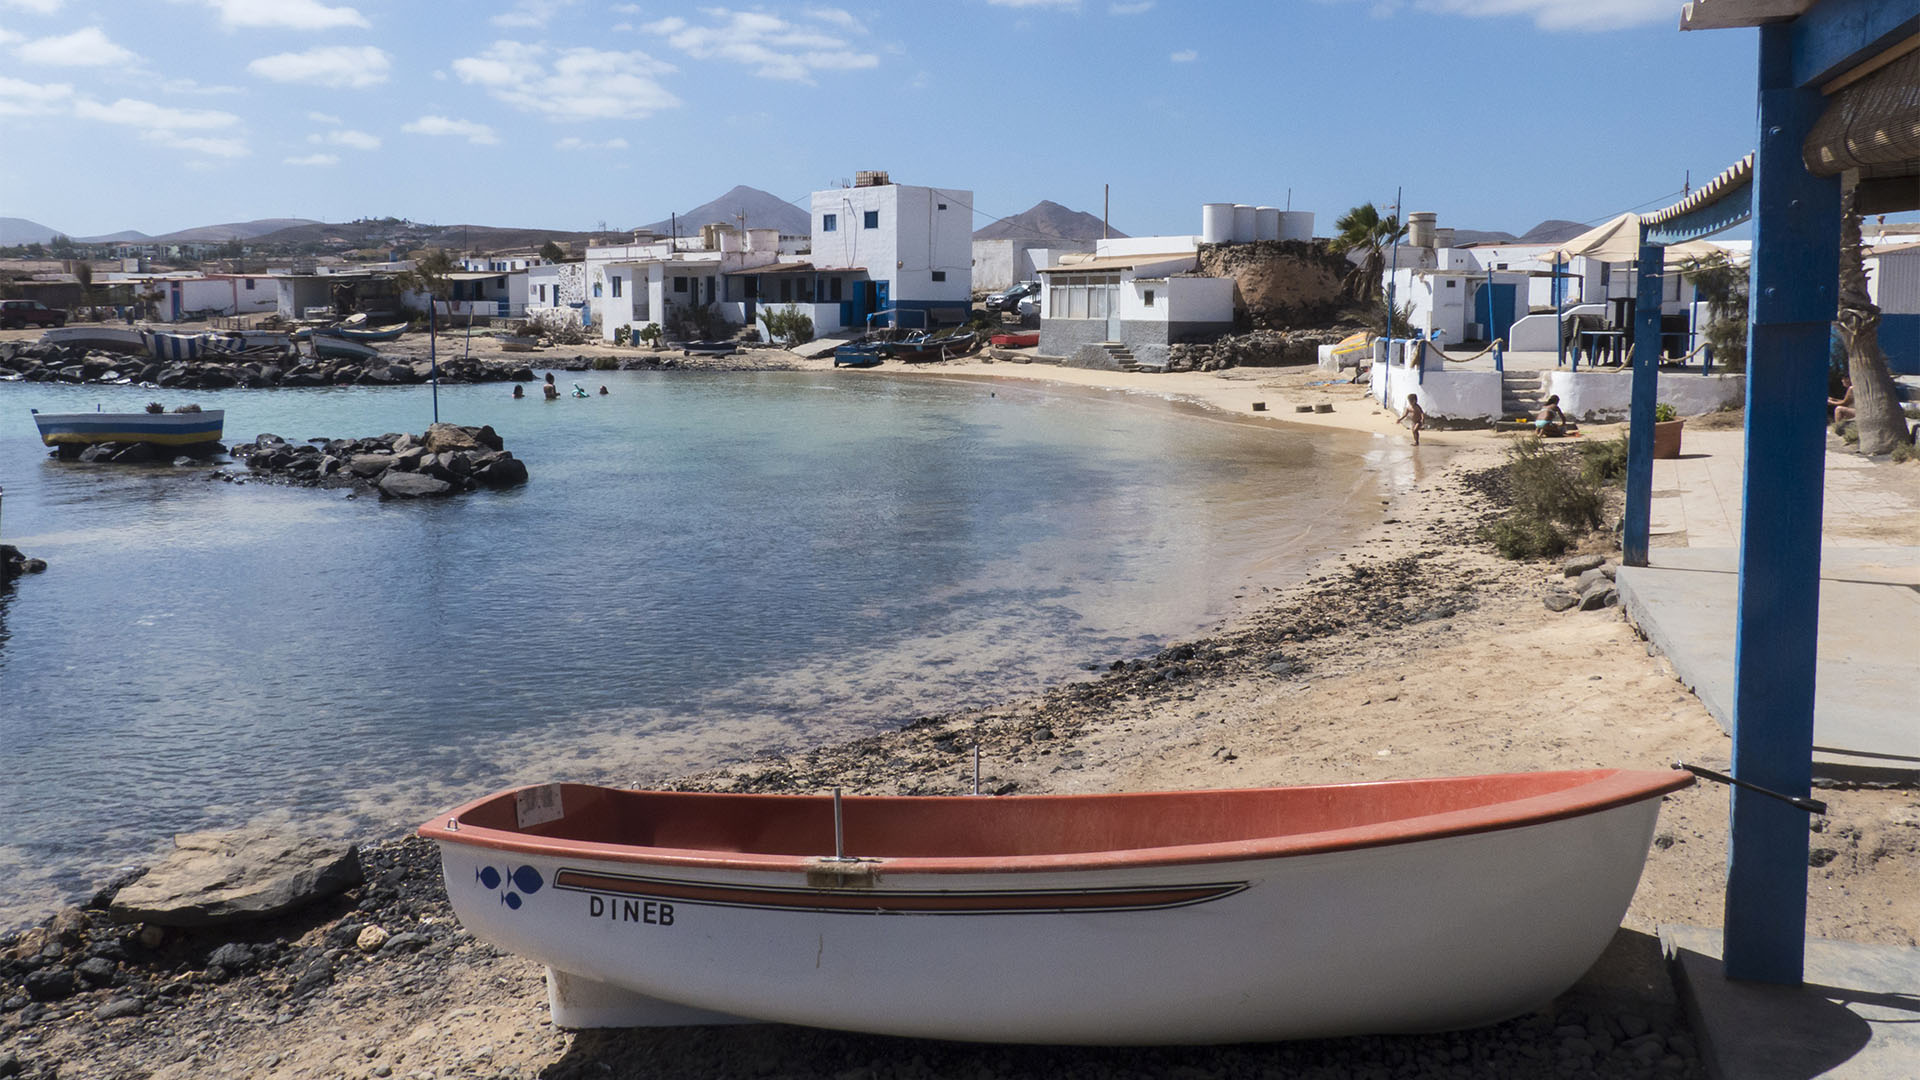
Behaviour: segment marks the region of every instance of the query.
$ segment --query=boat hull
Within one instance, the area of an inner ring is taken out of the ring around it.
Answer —
[[[1445,1030],[1491,1023],[1537,1007],[1575,983],[1610,941],[1636,887],[1661,800],[1652,796],[1528,824],[1398,843],[1255,857],[1133,863],[1124,857],[1080,859],[1085,868],[1062,868],[1059,859],[1010,859],[1004,869],[967,873],[889,869],[889,859],[847,865],[816,859],[803,871],[491,848],[430,824],[421,831],[440,841],[448,893],[459,918],[478,937],[548,965],[555,1021],[565,1027],[688,1022],[679,1011],[905,1036],[992,1042],[1099,1044],[1215,1043]]]
[[[45,446],[86,445],[111,442],[142,442],[165,446],[188,446],[221,441],[223,430],[224,410],[204,410],[196,413],[118,413],[34,414],[34,419]]]
[[[310,338],[315,355],[322,358],[364,361],[378,359],[381,355],[378,349],[371,345],[332,334],[317,332]]]
[[[337,327],[327,332],[354,341],[368,343],[387,342],[397,340],[408,328],[408,324],[402,323],[380,328],[363,330],[346,327]]]
[[[139,329],[84,325],[47,329],[39,340],[39,344],[70,346],[137,354],[147,352],[147,346]]]

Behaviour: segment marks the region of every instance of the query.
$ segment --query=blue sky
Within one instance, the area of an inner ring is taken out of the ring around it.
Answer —
[[[288,216],[336,220],[391,214],[429,222],[586,229],[641,225],[745,183],[795,200],[867,168],[888,169],[897,181],[974,189],[977,227],[1046,198],[1098,214],[1109,182],[1114,225],[1134,233],[1197,231],[1203,201],[1285,204],[1317,212],[1323,235],[1342,209],[1405,189],[1408,209],[1438,211],[1442,225],[1522,231],[1548,216],[1587,220],[1676,197],[1687,169],[1698,185],[1753,147],[1754,31],[1678,32],[1679,0],[1283,0],[1209,3],[1174,0],[945,0],[941,3],[721,7],[591,0],[0,0],[0,212],[82,235]]]

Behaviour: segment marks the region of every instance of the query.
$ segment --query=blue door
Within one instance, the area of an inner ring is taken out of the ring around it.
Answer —
[[[876,298],[875,311],[884,311],[890,306],[889,299],[889,282],[885,280],[875,283],[875,294]]]
[[[1488,328],[1489,340],[1496,339],[1507,341],[1511,329],[1516,295],[1516,285],[1512,283],[1497,283],[1489,285],[1482,283],[1475,296],[1474,321]]]

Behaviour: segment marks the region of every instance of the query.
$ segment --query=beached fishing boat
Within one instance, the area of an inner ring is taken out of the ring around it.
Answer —
[[[341,325],[319,332],[325,334],[334,334],[357,342],[373,343],[397,340],[408,328],[409,324],[404,321],[380,327],[371,328]]]
[[[45,446],[84,445],[109,442],[142,442],[168,446],[189,446],[220,441],[223,432],[224,410],[205,410],[193,412],[154,413],[149,412],[44,414],[32,409],[35,424]]]
[[[141,329],[140,334],[149,354],[156,360],[173,362],[196,360],[205,356],[241,352],[248,347],[241,335],[217,332],[178,332]]]
[[[980,344],[978,335],[970,331],[961,331],[932,337],[927,336],[913,337],[883,346],[888,357],[908,363],[928,362],[959,358],[971,353]]]
[[[993,346],[1005,348],[1018,348],[1037,347],[1039,340],[1039,332],[1020,332],[1018,333],[1000,333],[992,335],[989,340]]]
[[[709,355],[713,356],[730,355],[738,350],[737,342],[729,341],[700,340],[678,343],[677,347],[682,350],[683,355]]]
[[[381,353],[372,345],[357,341],[326,331],[315,331],[310,339],[315,355],[322,358],[366,361],[380,358]]]
[[[149,351],[140,329],[135,327],[111,327],[96,325],[72,325],[45,330],[38,342],[44,345],[72,346],[125,353],[141,354]]]
[[[771,1021],[907,1036],[983,1041],[1091,1044],[1207,1043],[1454,1029],[1490,1023],[1541,1005],[1574,983],[1608,945],[1635,890],[1663,795],[1693,782],[1686,772],[1590,770],[1253,790],[1010,797],[856,797],[650,792],[559,783],[499,792],[435,817],[418,831],[440,845],[448,894],[463,924],[482,939],[547,965],[553,1021],[567,1027]]]
[[[495,341],[504,352],[527,352],[534,351],[540,346],[540,339],[532,336],[518,335],[506,335],[502,334],[493,336]]]
[[[863,338],[837,346],[833,353],[833,366],[840,367],[868,368],[880,365],[883,359],[881,342],[869,340]]]

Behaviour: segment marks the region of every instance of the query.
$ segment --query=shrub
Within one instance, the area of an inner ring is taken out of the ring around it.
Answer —
[[[1606,498],[1597,484],[1572,467],[1570,458],[1544,448],[1539,438],[1530,436],[1515,441],[1510,447],[1506,469],[1513,502],[1508,513],[1482,530],[1482,536],[1508,558],[1539,558],[1559,554],[1570,546],[1574,538],[1603,524]]]
[[[649,323],[634,333],[633,338],[638,342],[643,342],[654,348],[658,347],[663,336],[661,326],[656,323]]]
[[[768,339],[781,341],[787,345],[801,344],[811,340],[814,335],[814,327],[810,316],[794,308],[768,308],[761,311],[760,318],[766,327]]]
[[[1732,371],[1743,370],[1746,358],[1748,301],[1748,267],[1734,263],[1725,253],[1716,252],[1704,258],[1688,258],[1681,263],[1682,276],[1695,286],[1698,296],[1707,302],[1709,321],[1703,335],[1710,346],[1716,364]]]
[[[1587,442],[1578,446],[1582,477],[1585,482],[1597,486],[1615,485],[1624,481],[1628,456],[1628,440],[1622,435],[1612,440]]]
[[[603,355],[594,357],[592,361],[592,368],[599,371],[618,370],[619,362],[617,358]]]
[[[1662,402],[1656,404],[1654,418],[1657,423],[1671,422],[1677,418],[1677,413],[1674,407],[1668,403]]]

